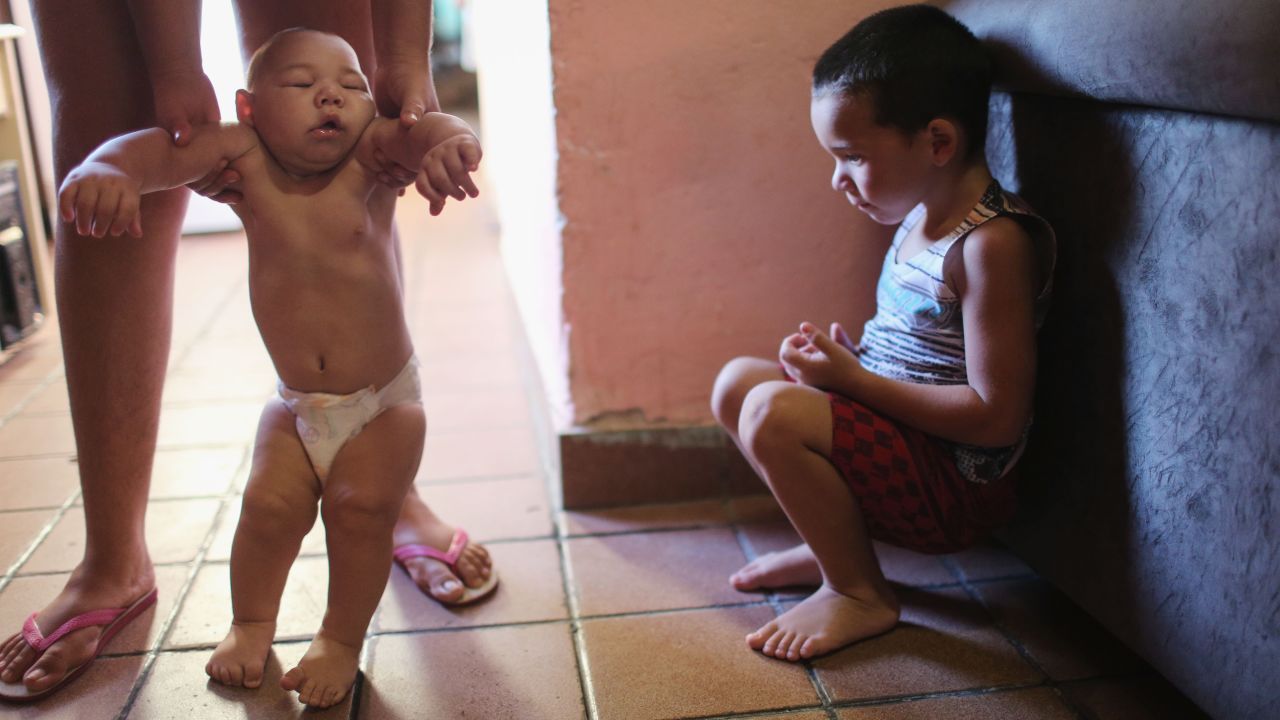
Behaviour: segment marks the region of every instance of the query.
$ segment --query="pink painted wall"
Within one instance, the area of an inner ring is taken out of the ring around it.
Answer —
[[[830,188],[831,163],[813,139],[808,118],[810,71],[820,52],[866,14],[895,3],[864,0],[787,2],[772,0],[548,0],[555,120],[562,276],[561,331],[568,344],[563,368],[542,366],[555,384],[566,375],[570,405],[563,410],[570,424],[624,427],[711,422],[708,401],[715,374],[727,360],[742,353],[773,357],[782,338],[804,318],[824,325],[835,319],[858,328],[871,311],[873,281],[884,252],[887,230],[863,218]]]

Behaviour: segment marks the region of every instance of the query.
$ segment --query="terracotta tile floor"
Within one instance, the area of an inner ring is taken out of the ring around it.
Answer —
[[[490,545],[504,583],[491,601],[452,613],[422,598],[401,572],[395,570],[369,632],[360,684],[343,706],[310,716],[329,718],[460,718],[537,720],[718,717],[850,720],[929,718],[1172,718],[1197,716],[1192,706],[1013,556],[994,545],[939,559],[882,547],[887,575],[901,586],[905,621],[896,631],[803,666],[768,660],[746,649],[742,636],[797,600],[801,594],[742,595],[728,587],[726,576],[750,557],[797,541],[769,497],[583,512],[557,512],[540,446],[542,427],[529,399],[523,339],[501,270],[493,212],[482,201],[454,205],[441,219],[429,220],[420,201],[402,201],[410,320],[423,364],[430,430],[418,488],[431,505]],[[185,239],[180,252],[176,325],[150,509],[149,542],[159,564],[160,604],[116,640],[107,655],[67,691],[35,707],[0,707],[6,718],[282,718],[302,715],[301,707],[271,681],[300,656],[321,615],[327,578],[322,527],[308,537],[285,592],[277,649],[263,690],[248,691],[208,685],[201,668],[229,620],[228,558],[256,413],[273,386],[273,375],[248,313],[243,238],[232,235]],[[56,328],[49,325],[0,371],[0,629],[7,632],[60,587],[82,551],[83,520]]]

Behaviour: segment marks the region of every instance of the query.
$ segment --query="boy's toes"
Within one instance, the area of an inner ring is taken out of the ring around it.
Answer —
[[[786,649],[787,653],[787,660],[800,660],[800,647],[810,640],[809,638],[801,637],[801,635],[793,635],[788,640]]]
[[[794,631],[786,631],[778,634],[780,636],[774,648],[772,655],[779,659],[787,657],[788,650],[795,637]]]
[[[751,633],[746,636],[748,646],[755,650],[763,651],[766,641],[773,637],[777,629],[776,625],[771,622]]]
[[[731,586],[738,590],[746,590],[755,589],[756,585],[754,581],[754,574],[744,568],[730,576],[730,582]]]
[[[779,629],[775,628],[764,641],[763,645],[760,649],[765,655],[774,656],[778,647],[785,636],[785,632]]]

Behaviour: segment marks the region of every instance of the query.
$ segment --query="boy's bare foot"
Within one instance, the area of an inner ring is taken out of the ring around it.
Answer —
[[[480,587],[491,574],[491,559],[485,547],[470,542],[463,551],[456,564],[458,571],[456,575],[447,565],[435,559],[426,557],[410,558],[403,563],[412,580],[423,592],[444,603],[455,602],[465,593],[465,587]],[[416,492],[410,492],[407,496],[393,532],[393,545],[422,544],[443,551],[448,550],[456,529],[445,523],[426,506]]]
[[[205,668],[210,678],[224,685],[258,688],[261,684],[266,661],[270,652],[276,629],[275,622],[233,622],[225,638],[218,644]]]
[[[73,617],[92,610],[127,607],[155,587],[155,575],[149,558],[144,554],[133,562],[118,562],[116,568],[96,572],[83,565],[77,567],[62,590],[37,616],[37,625],[47,634]],[[87,627],[68,633],[37,658],[37,654],[23,638],[21,632],[16,632],[0,643],[0,680],[7,683],[23,682],[29,692],[40,692],[60,682],[69,670],[80,665],[94,654],[103,627]]]
[[[322,629],[316,636],[297,666],[287,672],[280,680],[281,687],[288,691],[297,691],[300,701],[310,707],[325,708],[335,705],[345,697],[355,682],[358,667],[360,648],[349,646],[326,637]]]
[[[761,628],[747,636],[748,645],[766,655],[795,662],[828,653],[850,644],[891,630],[898,622],[900,609],[895,599],[876,596],[869,599],[862,599],[845,595],[823,585],[811,596]]]
[[[749,563],[731,576],[730,581],[734,588],[741,591],[805,585],[817,586],[822,584],[822,575],[815,557],[807,544],[802,544],[784,551],[768,553]]]

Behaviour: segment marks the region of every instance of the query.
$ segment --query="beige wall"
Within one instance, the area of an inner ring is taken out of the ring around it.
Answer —
[[[533,194],[555,194],[559,212],[556,224],[539,223],[534,235],[504,215],[504,251],[525,260],[509,264],[558,424],[627,427],[710,422],[708,399],[716,372],[729,359],[742,353],[774,357],[779,341],[801,321],[860,323],[870,311],[872,282],[883,254],[885,231],[857,214],[829,185],[831,165],[812,137],[808,122],[809,76],[815,57],[862,16],[891,3],[753,0],[548,0],[555,148],[554,191],[533,188]],[[499,196],[531,190],[496,176]],[[485,108],[485,133],[515,134],[489,122],[494,113]],[[481,56],[481,77],[498,72]],[[526,277],[558,270],[559,278]],[[526,56],[525,65],[546,61]]]

